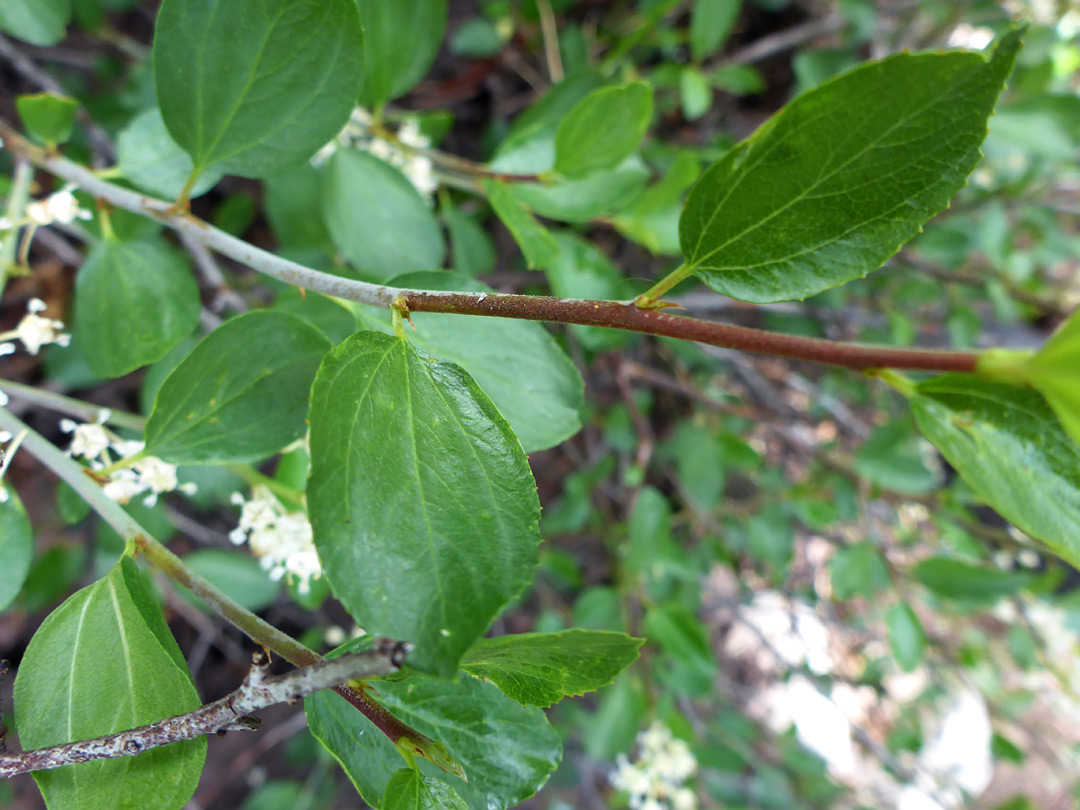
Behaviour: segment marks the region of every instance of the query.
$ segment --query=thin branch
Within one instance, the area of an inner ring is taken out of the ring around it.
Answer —
[[[7,124],[0,121],[0,135],[12,150],[44,169],[71,182],[108,203],[154,219],[224,255],[280,281],[336,297],[387,308],[403,303],[411,310],[590,325],[689,340],[734,349],[764,353],[831,364],[857,370],[881,368],[974,372],[978,353],[880,347],[809,338],[677,316],[637,307],[631,302],[582,300],[492,293],[476,295],[437,291],[413,291],[358,281],[327,274],[277,256],[230,235],[167,203],[114,185],[74,162],[50,154],[28,142]]]
[[[339,686],[349,681],[391,674],[399,669],[409,649],[409,644],[379,638],[372,649],[318,662],[277,677],[267,677],[268,657],[260,652],[255,653],[253,666],[240,688],[227,696],[187,714],[172,717],[133,729],[93,739],[0,756],[0,777],[9,778],[16,775],[61,767],[72,764],[137,755],[147,750],[224,731],[255,730],[261,722],[250,714],[280,703],[293,703],[315,692]]]
[[[103,410],[108,411],[107,424],[140,432],[144,430],[146,421],[143,417],[83,401],[41,388],[8,380],[0,379],[0,391],[13,398],[50,409],[89,422],[95,421]]]
[[[796,47],[820,36],[837,32],[846,26],[847,22],[842,14],[834,13],[819,19],[809,21],[758,39],[746,46],[722,58],[714,67],[718,68],[736,65],[743,65],[761,61],[771,56]]]
[[[322,660],[321,656],[243,607],[185,565],[181,559],[153,537],[117,503],[108,498],[87,470],[4,408],[0,408],[0,428],[16,435],[25,432],[24,448],[72,487],[123,539],[134,543],[142,555],[158,568],[201,598],[208,606],[254,641],[297,667],[308,667]],[[363,691],[339,685],[335,690],[374,724],[395,744],[404,736],[425,746],[434,744],[429,738],[405,724]]]

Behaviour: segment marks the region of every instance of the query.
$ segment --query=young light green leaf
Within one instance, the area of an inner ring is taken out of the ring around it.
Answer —
[[[181,361],[159,389],[146,429],[146,452],[173,463],[246,462],[261,460],[303,436],[310,386],[323,355],[332,347],[321,331],[299,319],[281,312],[257,311],[234,318],[213,331]]]
[[[30,641],[14,684],[14,717],[24,750],[102,736],[194,710],[202,705],[182,656],[133,561],[125,557],[104,578],[74,594],[47,618]],[[206,737],[149,750],[134,757],[71,765],[33,774],[49,806],[69,810],[149,807],[180,810],[194,793],[205,758]]]
[[[727,39],[738,17],[742,4],[741,0],[694,0],[691,16],[690,41],[692,57],[698,62],[710,56],[720,48]]]
[[[895,657],[902,670],[911,672],[920,664],[924,656],[927,643],[926,635],[918,618],[909,605],[900,603],[892,606],[886,614],[887,635]]]
[[[652,89],[646,82],[635,81],[621,85],[596,89],[576,104],[558,127],[555,137],[555,171],[567,177],[580,177],[596,171],[615,167],[636,151],[651,121],[653,109]]]
[[[621,633],[573,629],[555,633],[532,633],[481,639],[466,654],[461,665],[464,671],[485,681],[491,681],[505,694],[522,704],[546,708],[567,697],[579,696],[612,683],[614,677],[637,658],[644,640]]]
[[[140,112],[120,133],[116,142],[117,168],[126,179],[143,191],[174,200],[182,191],[193,170],[192,158],[171,138],[157,107]],[[204,171],[188,194],[192,198],[197,197],[214,187],[223,174],[218,166]]]
[[[544,226],[540,224],[529,209],[503,183],[487,180],[482,183],[489,202],[498,217],[511,233],[524,255],[528,269],[544,269],[557,259],[560,250],[553,236]]]
[[[369,633],[411,641],[417,646],[409,662],[420,670],[452,676],[463,653],[485,632],[497,614],[530,581],[537,561],[539,507],[535,483],[519,441],[489,398],[462,368],[421,355],[407,340],[374,332],[358,332],[325,357],[314,383],[310,416],[311,472],[307,496],[315,543],[335,596]]]
[[[440,266],[444,253],[444,245],[438,221],[419,193],[401,172],[373,155],[349,149],[338,149],[325,169],[322,198],[324,218],[334,245],[357,270],[381,280],[412,270],[434,270]]]
[[[992,382],[965,375],[944,375],[919,384],[910,400],[919,428],[940,451],[976,494],[1021,530],[1046,544],[1052,551],[1074,565],[1080,564],[1080,448],[1065,432],[1040,394],[1027,388]]]
[[[207,167],[218,163],[225,172],[251,177],[263,177],[303,161],[332,139],[347,121],[357,101],[361,79],[363,38],[355,0],[177,0],[164,0],[158,13],[153,48],[153,65],[159,106],[170,135],[192,157],[195,173],[201,174]]]
[[[705,173],[689,196],[680,224],[680,240],[687,267],[718,292],[747,301],[766,302],[799,299],[863,276],[880,266],[959,190],[978,159],[988,119],[1020,46],[1020,31],[1006,33],[988,61],[981,53],[900,54],[856,68],[795,99]]]
[[[95,245],[79,270],[76,280],[76,327],[78,338],[95,373],[104,377],[118,377],[162,358],[174,347],[191,334],[197,325],[201,305],[198,286],[182,257],[162,242],[125,242],[110,236]]]
[[[1016,593],[1034,582],[1036,574],[1026,571],[1007,571],[977,565],[946,557],[934,557],[919,562],[913,570],[914,577],[937,595],[952,599],[982,602],[991,602]]]
[[[448,14],[447,0],[357,0],[364,32],[364,55],[365,77],[360,101],[367,107],[377,108],[403,95],[413,88],[429,70],[439,49],[445,32]]]
[[[865,541],[844,548],[837,552],[828,563],[834,598],[838,600],[846,600],[856,596],[873,597],[875,593],[889,586],[888,568],[884,559],[871,542]]]
[[[37,141],[51,147],[64,143],[69,139],[72,133],[79,104],[75,99],[51,93],[40,93],[20,96],[16,99],[16,106],[20,117],[29,134]]]
[[[581,427],[580,411],[584,400],[584,385],[577,367],[541,324],[490,318],[462,318],[458,316],[416,312],[412,317],[417,331],[408,335],[415,345],[440,359],[455,363],[467,371],[498,408],[520,440],[526,454],[555,446],[576,433]],[[406,274],[393,279],[390,283],[401,288],[486,293],[493,291],[482,283],[443,271]],[[385,310],[356,304],[357,317],[371,329],[393,332]]]
[[[546,781],[561,759],[561,741],[539,708],[521,706],[493,687],[463,673],[454,680],[415,675],[401,682],[381,681],[378,685],[378,698],[395,716],[416,730],[444,742],[451,756],[462,764],[469,783],[452,782],[454,788],[471,810],[502,810],[517,804],[535,793]],[[304,699],[310,729],[339,762],[365,801],[375,807],[390,797],[387,786],[403,760],[393,744],[372,723],[335,693],[321,692]],[[424,760],[417,760],[422,772],[442,778],[443,774]]]
[[[681,666],[686,670],[689,681],[695,685],[695,692],[708,693],[717,671],[717,664],[702,623],[689,611],[678,605],[652,608],[647,612],[644,624],[646,633],[651,641],[657,644]]]
[[[1040,391],[1057,416],[1063,427],[1076,444],[1080,446],[1080,310],[1077,310],[1055,333],[1027,364],[1027,380]]]
[[[386,787],[381,810],[468,810],[468,806],[450,785],[438,778],[422,776],[419,772],[407,767],[394,773]]]
[[[0,479],[0,610],[6,609],[15,599],[21,591],[29,573],[33,556],[33,533],[32,526],[25,510],[17,494],[11,486]]]
[[[63,40],[66,35],[66,27],[71,18],[71,0],[34,0],[30,2],[8,2],[0,3],[0,30],[26,42],[39,46],[52,46]]]

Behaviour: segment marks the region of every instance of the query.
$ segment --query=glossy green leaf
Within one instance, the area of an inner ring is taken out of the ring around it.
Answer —
[[[26,512],[17,494],[11,486],[0,479],[0,610],[6,609],[15,599],[21,591],[29,573],[33,556],[33,529]]]
[[[50,93],[27,94],[16,98],[17,111],[28,133],[39,142],[53,147],[68,141],[72,133],[79,104],[75,99]]]
[[[399,170],[370,154],[349,149],[338,149],[326,167],[323,185],[323,211],[326,224],[334,244],[355,269],[381,280],[414,270],[433,270],[440,266],[444,253],[444,244],[437,219],[420,194]]]
[[[281,591],[281,583],[271,580],[268,573],[255,558],[245,552],[227,549],[209,548],[197,550],[183,557],[184,564],[192,571],[204,578],[247,610],[252,611],[262,610],[275,602]],[[197,598],[188,594],[194,603],[201,604]]]
[[[417,646],[409,662],[421,670],[452,676],[463,653],[486,631],[498,612],[530,582],[537,559],[539,507],[535,485],[520,443],[489,398],[461,368],[420,354],[407,340],[374,332],[360,332],[340,345],[324,359],[313,387],[310,420],[311,473],[307,497],[315,542],[334,593],[367,632],[410,641]]]
[[[409,338],[415,345],[434,356],[461,366],[491,399],[518,437],[527,454],[554,446],[576,433],[581,427],[580,411],[583,405],[584,389],[580,373],[566,354],[544,327],[537,323],[493,318],[465,318],[450,314],[416,313],[411,316],[416,326],[415,334],[410,329]],[[487,293],[493,290],[482,283],[446,272],[411,273],[392,279],[392,284],[403,288]],[[392,333],[392,328],[385,310],[355,304],[357,315],[370,328]]]
[[[363,38],[355,0],[169,0],[164,0],[157,15],[153,50],[153,62],[158,103],[170,135],[191,156],[197,173],[217,163],[228,173],[261,178],[304,161],[333,138],[346,123],[358,98],[363,56]]]
[[[700,61],[710,56],[720,48],[727,39],[738,17],[742,4],[741,0],[694,0],[691,15],[690,40],[691,54],[695,60]]]
[[[574,106],[558,127],[555,137],[555,171],[567,177],[580,177],[595,171],[613,168],[636,151],[650,124],[653,110],[652,89],[646,82],[634,81],[622,85],[600,88],[593,91]]]
[[[360,101],[366,106],[376,108],[405,94],[415,86],[429,70],[440,47],[446,28],[448,11],[447,0],[357,0],[365,38],[364,66],[365,76]]]
[[[71,16],[71,0],[8,0],[0,4],[0,30],[26,42],[39,46],[52,46],[63,40],[66,35],[66,28]]]
[[[1041,395],[1030,389],[992,382],[965,375],[944,375],[919,384],[910,400],[919,427],[973,490],[1005,518],[1074,565],[1080,564],[1080,448],[1064,431]]]
[[[386,787],[381,810],[467,810],[468,806],[446,782],[434,777],[424,777],[417,771],[405,768],[394,773]]]
[[[174,463],[242,462],[261,460],[303,436],[310,387],[321,359],[332,346],[320,330],[292,316],[280,312],[256,311],[231,319],[211,333],[185,357],[160,387],[146,427],[147,453]]]
[[[563,632],[510,635],[479,640],[466,654],[461,666],[465,672],[495,684],[505,694],[522,704],[547,708],[566,697],[579,696],[611,683],[615,676],[634,661],[644,640],[621,633],[572,629]]]
[[[933,557],[920,562],[913,569],[914,578],[939,596],[960,600],[981,601],[993,601],[1016,593],[1034,582],[1036,574],[1025,571],[1006,571],[944,557]]]
[[[192,333],[197,325],[201,304],[198,286],[184,259],[171,248],[160,242],[124,242],[109,236],[96,244],[79,270],[76,280],[76,327],[80,342],[95,373],[104,377],[118,377],[160,359]]]
[[[487,180],[484,184],[484,190],[493,209],[498,217],[510,232],[520,248],[529,269],[544,269],[558,258],[559,249],[554,237],[544,226],[539,223],[527,206],[517,199],[508,187],[503,183]]]
[[[888,587],[889,583],[889,574],[886,561],[871,542],[865,541],[841,549],[829,561],[829,570],[834,599],[846,600],[856,596],[871,598],[875,593]]]
[[[900,54],[856,68],[795,99],[705,173],[690,195],[680,222],[680,240],[687,267],[716,291],[747,301],[764,302],[799,299],[863,276],[879,267],[958,191],[977,161],[988,118],[1021,44],[1018,30],[1004,36],[989,61],[979,52]]]
[[[900,603],[892,606],[886,614],[886,625],[888,638],[897,662],[905,672],[911,672],[922,662],[927,644],[927,638],[919,620],[909,605]]]
[[[447,777],[424,760],[417,760],[423,773],[451,780],[454,789],[472,810],[504,810],[533,795],[547,780],[561,758],[561,740],[539,708],[521,706],[494,687],[463,674],[452,680],[416,675],[400,682],[381,681],[377,686],[379,702],[409,726],[445,744],[451,756],[463,765],[469,783]],[[365,801],[378,807],[395,772],[402,767],[402,758],[392,743],[373,724],[335,693],[321,692],[304,699],[310,729],[339,762]]]
[[[1080,310],[1077,310],[1051,337],[1027,365],[1027,375],[1029,380],[1042,394],[1075,444],[1080,445]]]
[[[21,746],[30,749],[106,735],[197,709],[201,703],[182,655],[135,564],[126,557],[102,579],[72,595],[45,620],[32,639],[21,662],[14,688],[14,710]],[[182,808],[195,791],[205,757],[206,737],[145,751],[133,757],[72,765],[33,774],[49,806],[66,810],[91,810],[152,807],[170,810]]]
[[[160,112],[156,107],[138,114],[120,133],[116,141],[117,166],[122,176],[142,191],[173,200],[179,195],[193,170],[193,160],[173,139],[166,128]],[[219,167],[204,171],[189,193],[191,198],[197,197],[214,187],[223,175]]]

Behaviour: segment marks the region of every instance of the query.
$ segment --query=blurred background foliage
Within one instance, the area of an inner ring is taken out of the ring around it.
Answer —
[[[1076,806],[1080,779],[1080,576],[983,507],[918,434],[902,400],[855,373],[585,327],[553,330],[586,378],[585,428],[566,442],[530,456],[544,503],[542,565],[534,586],[496,626],[496,632],[550,631],[571,626],[626,631],[649,638],[640,661],[598,694],[550,710],[567,746],[563,765],[529,808],[577,808],[1060,808]],[[317,165],[262,183],[227,177],[192,205],[195,212],[228,231],[318,268],[381,280],[401,261],[357,254],[335,224],[335,212],[402,200],[391,212],[404,233],[416,269],[451,267],[501,290],[626,299],[677,265],[680,202],[699,172],[795,95],[864,60],[904,50],[983,47],[1015,19],[1031,20],[1018,67],[994,116],[981,163],[951,206],[876,274],[802,302],[750,307],[686,282],[669,297],[696,315],[803,334],[897,345],[1035,347],[1080,301],[1080,82],[1080,3],[971,0],[453,0],[438,56],[417,86],[387,107],[382,118],[402,138],[508,172],[530,172],[567,106],[607,76],[643,79],[655,88],[656,116],[643,152],[568,196],[523,189],[515,198],[542,217],[529,233],[507,231],[477,188],[451,167],[379,147],[363,119],[351,145],[376,156],[338,202],[325,201]],[[155,113],[148,55],[156,4],[137,0],[75,0],[75,23],[62,43],[38,48],[5,38],[0,53],[5,115],[15,93],[37,92],[44,73],[82,103],[127,182],[154,194],[176,194],[178,176]],[[269,581],[256,562],[227,543],[239,478],[221,468],[188,468],[200,495],[131,508],[141,522],[241,602],[323,650],[342,641],[353,627],[319,582],[308,595]],[[222,741],[191,807],[242,806],[247,810],[356,807],[356,795],[292,710],[281,710],[255,741]],[[45,613],[73,589],[108,570],[123,544],[69,491],[23,460],[12,471],[39,531],[38,557],[17,604],[0,616],[0,650],[16,660]],[[144,414],[157,386],[192,344],[185,344],[142,374],[100,381],[80,352],[77,326],[72,347],[6,360],[5,376]],[[204,328],[241,306],[269,305],[312,319],[337,342],[357,328],[351,313],[310,292],[305,298],[236,266],[225,266],[226,287],[203,274]],[[169,592],[169,618],[205,695],[224,693],[244,668],[243,640],[214,622],[188,596]],[[33,277],[13,279],[2,317],[14,323],[32,295],[66,309],[81,236],[77,226],[35,239]],[[302,486],[306,463],[294,453],[263,471]],[[80,126],[66,154],[90,162],[104,149]],[[37,807],[30,784],[0,784],[4,806]],[[532,241],[550,252],[542,272],[527,272],[521,253]],[[153,232],[159,225],[115,211],[118,232]],[[418,190],[394,196],[407,177]]]

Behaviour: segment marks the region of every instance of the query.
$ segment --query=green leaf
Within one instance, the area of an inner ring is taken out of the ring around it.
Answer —
[[[335,246],[356,269],[382,281],[412,270],[434,270],[440,266],[444,253],[444,244],[437,219],[420,194],[401,172],[373,155],[349,149],[338,149],[325,169],[322,198],[325,222]]]
[[[118,377],[160,359],[193,332],[198,323],[201,304],[198,286],[183,258],[171,248],[160,242],[123,242],[111,236],[95,245],[79,270],[76,280],[76,327],[80,341],[95,373],[104,377]]]
[[[25,750],[106,735],[198,709],[201,703],[182,656],[133,561],[125,557],[101,580],[75,593],[48,617],[30,641],[14,684],[14,711],[21,744]],[[66,810],[149,807],[180,810],[195,791],[205,757],[206,737],[149,750],[136,756],[67,766],[33,774],[48,806]]]
[[[70,0],[32,0],[32,2],[17,1],[0,3],[0,30],[26,42],[39,46],[50,46],[58,43],[65,38],[67,25],[71,17],[71,7]]]
[[[169,0],[164,0],[158,13],[152,52],[157,97],[165,124],[175,141],[192,157],[196,174],[217,163],[227,173],[259,178],[302,162],[333,138],[346,123],[358,98],[363,56],[363,38],[355,0]]]
[[[694,121],[700,118],[708,111],[712,104],[713,98],[713,89],[707,78],[698,68],[688,64],[679,71],[679,87],[683,116],[689,121]]]
[[[422,733],[442,741],[454,759],[462,763],[469,783],[453,782],[456,791],[472,810],[503,810],[533,795],[547,780],[561,758],[561,740],[539,708],[521,706],[494,688],[462,673],[454,680],[415,675],[401,682],[379,681],[377,688],[379,701],[403,722]],[[371,722],[335,693],[321,692],[304,699],[310,729],[339,762],[363,798],[370,805],[379,807],[391,779],[403,762],[395,746]],[[417,760],[422,771],[434,776],[441,773],[425,760]]]
[[[173,139],[166,128],[160,112],[156,107],[138,114],[120,133],[116,142],[117,166],[122,176],[142,191],[169,199],[178,198],[193,170],[193,160]],[[203,172],[189,193],[191,198],[197,197],[214,187],[222,177],[221,168],[213,168]]]
[[[888,587],[889,582],[888,568],[884,559],[871,542],[865,541],[844,548],[837,552],[828,563],[834,598],[838,600],[846,600],[856,596],[873,597],[875,593]]]
[[[408,335],[415,345],[434,356],[461,366],[491,399],[518,437],[527,454],[554,446],[576,433],[581,427],[580,411],[584,400],[583,382],[577,368],[547,330],[541,324],[494,318],[465,318],[450,314],[416,313],[411,316],[417,331]],[[482,283],[447,272],[410,273],[393,279],[392,284],[403,288],[487,293],[493,290]],[[390,321],[385,310],[358,304],[354,307],[359,318],[370,328],[392,333]]]
[[[920,561],[912,571],[918,581],[937,595],[953,599],[986,602],[991,602],[1003,597],[1012,595],[1033,583],[1036,577],[1033,572],[1007,571],[977,565],[946,557],[935,557]]]
[[[676,604],[650,609],[646,615],[644,625],[648,637],[704,684],[711,684],[717,672],[717,664],[703,626],[693,614]]]
[[[1027,364],[1027,378],[1042,394],[1057,416],[1063,427],[1076,444],[1080,446],[1080,310],[1076,310]]]
[[[968,375],[944,375],[919,384],[910,400],[919,429],[940,451],[977,495],[1021,530],[1046,544],[1052,551],[1074,565],[1080,564],[1080,447],[1065,433],[1042,397],[1030,389],[987,381]]]
[[[680,240],[687,267],[716,291],[745,301],[766,302],[799,299],[863,276],[879,267],[958,191],[978,159],[988,117],[1021,45],[1019,30],[1004,36],[990,60],[971,52],[900,54],[856,68],[793,100],[762,127],[706,172],[690,194],[680,222]]]
[[[891,607],[886,615],[887,635],[895,657],[901,668],[906,672],[912,672],[923,660],[927,643],[926,635],[919,620],[908,604],[896,604]]]
[[[691,16],[690,43],[692,57],[697,61],[701,61],[716,52],[726,41],[739,15],[742,0],[694,0]]]
[[[26,512],[17,494],[11,486],[0,480],[0,541],[0,612],[10,606],[22,589],[29,573],[33,556],[33,529]]]
[[[310,387],[321,359],[332,346],[321,331],[299,319],[281,312],[257,311],[236,317],[214,330],[179,363],[160,388],[146,427],[146,452],[173,463],[246,462],[261,460],[303,436]]]
[[[364,66],[365,77],[360,100],[367,107],[378,108],[408,92],[422,79],[432,65],[445,33],[448,13],[446,0],[357,0],[365,38]]]
[[[29,95],[22,95],[16,98],[17,111],[28,133],[37,141],[51,147],[67,142],[72,133],[79,104],[75,99],[51,93],[41,93]]]
[[[859,476],[888,490],[905,494],[918,495],[932,491],[939,486],[939,473],[929,466],[924,449],[930,451],[929,447],[918,435],[909,419],[896,419],[876,428],[856,453],[854,467]]]
[[[613,168],[636,151],[650,124],[653,110],[652,89],[646,82],[636,81],[621,85],[596,89],[576,104],[559,126],[555,136],[555,171],[567,177],[580,177],[598,170]]]
[[[281,583],[272,581],[256,559],[245,553],[228,549],[208,548],[195,551],[182,557],[184,564],[192,571],[201,576],[249,611],[259,611],[274,603],[281,592]],[[195,596],[184,592],[197,604],[202,604]]]
[[[475,219],[463,213],[447,199],[441,206],[440,212],[449,234],[451,247],[451,268],[457,272],[472,277],[491,272],[494,268],[496,260],[495,249],[492,239]]]
[[[405,768],[394,773],[386,787],[382,810],[467,810],[468,806],[450,785],[437,778],[423,776],[417,771]]]
[[[359,332],[326,356],[313,386],[310,418],[311,473],[307,495],[315,542],[335,596],[369,633],[411,641],[418,647],[409,660],[417,669],[452,676],[463,653],[486,631],[495,617],[530,581],[537,562],[539,504],[533,478],[520,444],[489,398],[460,367],[423,356],[406,340],[374,332]]]
[[[483,186],[489,202],[498,217],[508,229],[524,255],[528,269],[543,269],[549,266],[558,258],[559,248],[554,236],[536,220],[532,213],[510,190],[505,184],[485,179]]]
[[[506,695],[523,704],[546,708],[569,696],[579,696],[611,683],[614,677],[638,657],[640,647],[644,640],[621,633],[572,629],[563,632],[510,635],[480,640],[466,654],[462,664],[463,670],[485,681],[491,681]]]

